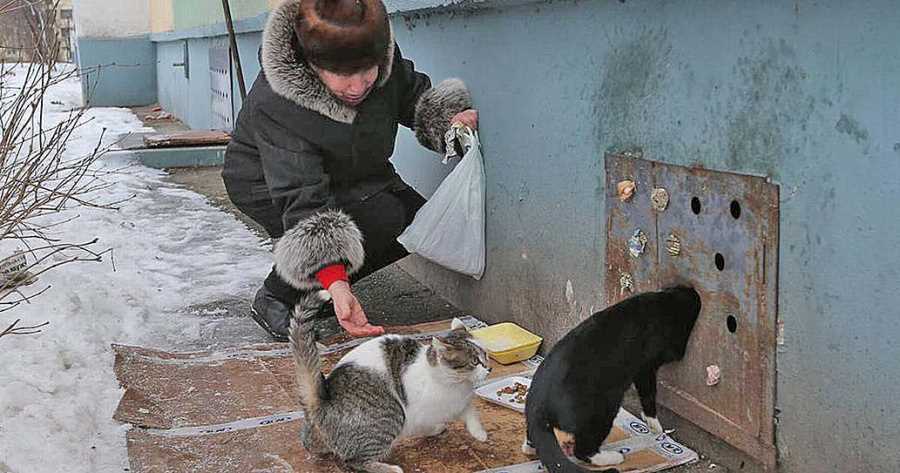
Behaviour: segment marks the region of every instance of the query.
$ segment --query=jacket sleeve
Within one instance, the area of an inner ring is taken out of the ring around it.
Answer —
[[[322,289],[321,284],[315,274],[330,265],[343,264],[349,274],[356,272],[363,264],[364,256],[361,233],[351,218],[340,210],[330,210],[334,200],[330,190],[330,179],[323,165],[323,155],[316,146],[286,128],[261,112],[257,118],[260,122],[256,124],[256,140],[262,167],[273,204],[281,212],[285,233],[277,242],[275,248],[275,270],[288,282],[298,289]]]
[[[441,154],[445,152],[444,136],[451,126],[450,120],[457,114],[473,107],[472,97],[465,84],[460,79],[446,79],[436,86],[425,91],[417,100],[414,113],[414,128],[417,139],[424,146]]]
[[[398,47],[395,47],[395,54],[394,63],[395,73],[399,75],[400,86],[399,123],[408,128],[413,129],[415,125],[415,113],[416,105],[419,99],[425,91],[431,88],[431,80],[426,74],[416,71],[414,63],[410,60],[403,58]]]
[[[292,228],[301,220],[319,211],[327,209],[333,200],[330,189],[330,178],[324,169],[323,154],[312,143],[286,128],[282,124],[263,113],[258,113],[256,117],[259,122],[255,124],[255,138],[264,175],[272,202],[282,215],[282,223],[285,230]]]

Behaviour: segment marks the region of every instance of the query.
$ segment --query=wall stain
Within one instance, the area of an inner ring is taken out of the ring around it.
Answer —
[[[869,134],[867,130],[861,126],[859,122],[853,118],[843,113],[842,113],[838,121],[835,126],[835,129],[839,132],[843,133],[853,138],[857,144],[861,144],[869,139]]]
[[[601,75],[599,86],[595,94],[593,112],[597,129],[595,133],[600,143],[599,149],[609,149],[643,145],[642,130],[649,127],[645,124],[653,122],[654,114],[664,92],[664,82],[669,72],[669,64],[672,47],[666,30],[645,30],[629,41],[614,47],[600,67]]]
[[[738,91],[737,96],[739,105],[733,110],[725,131],[727,140],[726,163],[730,170],[750,172],[763,172],[777,179],[780,175],[781,163],[790,155],[798,153],[801,144],[796,141],[808,139],[805,132],[810,118],[815,109],[816,100],[803,92],[802,84],[806,77],[805,71],[795,64],[795,51],[784,39],[769,41],[755,57],[741,57],[736,64],[738,78],[743,81],[743,88]]]

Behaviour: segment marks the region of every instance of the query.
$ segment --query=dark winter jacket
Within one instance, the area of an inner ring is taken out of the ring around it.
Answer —
[[[344,226],[320,228],[335,222],[354,225],[350,219],[321,218],[326,212],[369,197],[385,189],[405,187],[389,160],[394,150],[398,124],[413,128],[420,142],[434,151],[443,152],[443,136],[453,115],[471,107],[471,98],[461,81],[451,79],[432,89],[428,76],[415,71],[413,63],[403,58],[392,40],[381,65],[375,87],[363,103],[353,108],[333,96],[304,59],[297,42],[292,23],[300,1],[286,1],[273,11],[264,31],[261,55],[262,70],[242,106],[231,141],[227,148],[223,176],[230,197],[238,206],[268,201],[280,212],[287,235],[302,239],[308,236],[308,231],[323,233],[327,237],[311,246],[296,240],[294,246],[310,253],[297,255],[298,263],[312,272],[330,264],[345,263],[352,273],[356,262],[341,251],[356,243],[327,238],[357,234]],[[304,273],[309,287],[317,286],[312,273]]]

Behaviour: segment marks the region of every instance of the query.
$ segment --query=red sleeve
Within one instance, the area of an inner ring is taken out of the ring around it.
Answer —
[[[316,273],[316,278],[326,290],[336,281],[343,281],[350,282],[344,265],[340,264],[336,264],[334,265],[328,266]]]

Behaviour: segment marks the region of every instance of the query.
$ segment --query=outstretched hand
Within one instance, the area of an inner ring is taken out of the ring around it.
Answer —
[[[460,123],[468,127],[473,130],[476,130],[478,127],[478,114],[477,110],[473,109],[469,109],[455,115],[451,120],[451,125],[455,124]]]
[[[334,309],[339,323],[351,336],[358,337],[365,337],[376,336],[384,334],[384,328],[379,326],[374,326],[370,324],[359,302],[351,290],[349,283],[342,281],[336,281],[329,287],[328,291],[331,295],[334,305]]]

